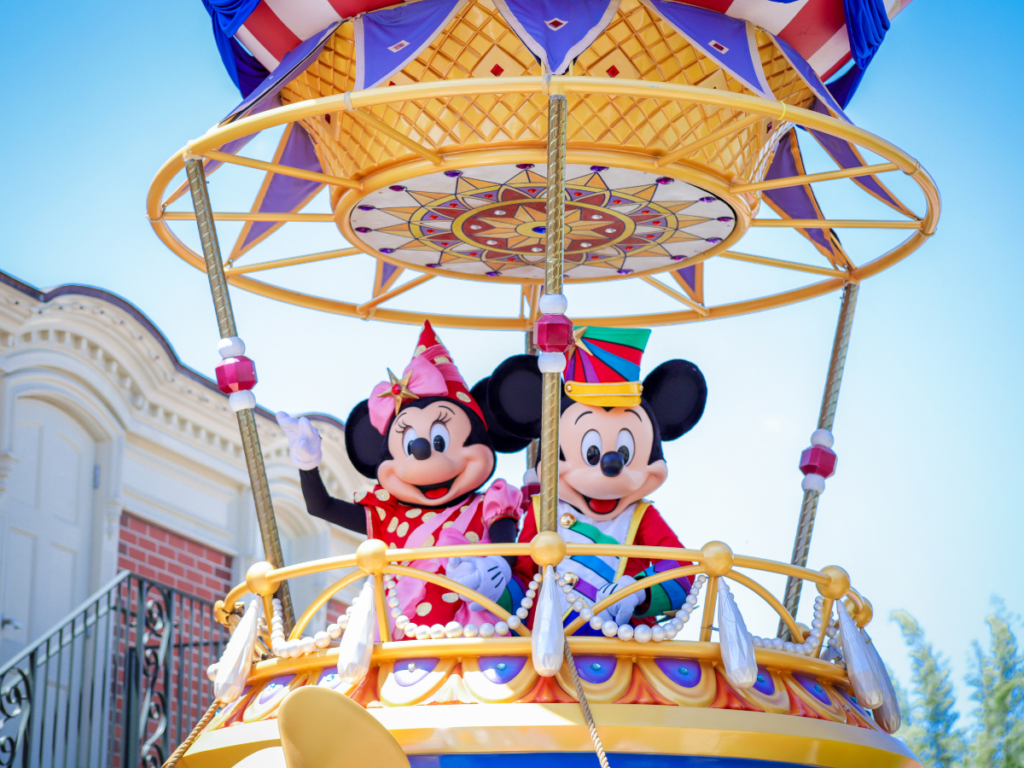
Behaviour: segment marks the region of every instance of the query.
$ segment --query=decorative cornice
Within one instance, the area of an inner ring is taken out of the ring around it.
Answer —
[[[130,316],[143,327],[164,351],[175,371],[211,393],[216,399],[223,400],[226,409],[227,396],[220,392],[215,382],[181,362],[169,341],[155,325],[140,309],[116,294],[91,286],[72,284],[63,285],[44,292],[0,270],[0,282],[45,305],[63,296],[79,296],[97,299],[121,310]],[[310,419],[330,424],[343,431],[344,423],[335,417],[320,413],[306,414]],[[273,412],[261,406],[257,406],[254,412],[276,426],[276,420]],[[14,339],[10,334],[0,333],[0,346],[11,346]]]
[[[79,331],[54,328],[36,328],[19,333],[0,332],[0,352],[35,345],[55,347],[82,357],[109,379],[138,414],[165,429],[169,427],[179,434],[239,461],[243,455],[241,444],[233,431],[226,437],[159,403],[150,401],[123,363],[111,352]],[[65,285],[44,293],[0,271],[0,281],[43,305],[32,311],[37,315],[73,312],[96,312],[89,299],[105,303],[125,312],[140,325],[159,346],[174,371],[162,374],[163,384],[177,390],[180,395],[198,400],[206,410],[212,405],[226,417],[231,417],[227,396],[218,390],[215,382],[182,363],[163,334],[142,312],[121,297],[90,286]],[[333,426],[337,431],[327,431],[325,436],[336,442],[344,430],[343,422],[327,414],[306,414],[311,420]],[[273,412],[258,406],[256,411],[275,438],[281,436]],[[287,448],[264,446],[268,459],[281,459],[288,464]],[[146,341],[144,336],[123,327],[138,342]],[[145,356],[157,363],[161,355],[150,350]],[[5,479],[0,465],[0,494]],[[73,301],[74,296],[87,301]]]

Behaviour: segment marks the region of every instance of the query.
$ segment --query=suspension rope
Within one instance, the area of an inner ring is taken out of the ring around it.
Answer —
[[[194,743],[216,713],[221,702],[215,699],[207,711],[194,728],[187,738],[177,748],[163,765],[162,768],[174,768],[181,758]]]
[[[595,724],[583,686],[567,639],[564,645],[564,654],[570,670],[577,697],[581,706],[588,729],[600,764],[602,768],[610,768],[608,760]]]

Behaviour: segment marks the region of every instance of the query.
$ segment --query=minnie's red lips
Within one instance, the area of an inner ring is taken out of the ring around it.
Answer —
[[[438,488],[434,488],[424,491],[425,496],[430,499],[438,499],[444,497],[449,491],[451,487],[445,486]]]
[[[588,499],[588,505],[593,512],[600,514],[607,514],[613,511],[618,504],[619,499]]]

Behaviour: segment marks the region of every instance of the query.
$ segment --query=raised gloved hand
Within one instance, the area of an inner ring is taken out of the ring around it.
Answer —
[[[632,618],[635,608],[643,602],[645,597],[645,590],[639,590],[622,598],[599,614],[605,621],[611,620],[620,625],[628,624]],[[610,595],[635,582],[634,578],[623,575],[615,583],[607,583],[598,589],[597,601],[603,600]]]
[[[287,437],[289,442],[289,454],[294,465],[302,470],[311,470],[316,468],[320,463],[322,459],[321,437],[307,417],[294,418],[282,411],[276,414],[277,421]]]
[[[446,574],[449,578],[463,586],[476,591],[496,603],[504,592],[511,578],[511,569],[505,558],[500,556],[487,556],[485,557],[453,557],[448,559]],[[481,611],[486,609],[472,601],[469,606],[471,611]],[[469,598],[462,596],[463,600],[469,602]]]

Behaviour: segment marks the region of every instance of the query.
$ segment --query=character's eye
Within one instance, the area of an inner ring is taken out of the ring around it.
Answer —
[[[402,436],[403,442],[403,449],[406,456],[410,455],[410,443],[418,437],[417,432],[411,427],[407,427]]]
[[[624,429],[619,432],[617,439],[617,452],[622,455],[624,464],[629,464],[635,449],[633,436],[629,430]]]
[[[586,463],[591,466],[595,466],[599,463],[602,450],[602,442],[599,433],[595,430],[590,430],[584,436],[582,440],[582,455]]]
[[[431,428],[430,437],[433,450],[441,453],[445,452],[450,442],[450,436],[446,427],[441,423],[435,423]]]

